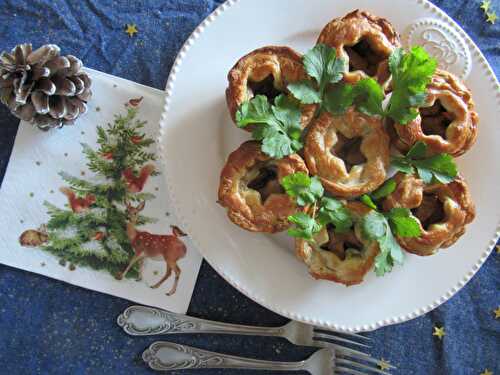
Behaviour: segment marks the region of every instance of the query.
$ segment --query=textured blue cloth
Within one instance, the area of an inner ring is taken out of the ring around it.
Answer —
[[[34,44],[57,43],[65,52],[81,57],[87,66],[161,89],[165,86],[169,70],[181,45],[191,32],[221,1],[198,0],[116,1],[100,0],[0,0],[0,50],[9,50],[16,44],[28,41]],[[140,354],[154,338],[130,338],[115,325],[115,317],[129,305],[127,301],[75,287],[34,274],[0,266],[0,374],[150,374],[140,359]],[[372,353],[378,357],[383,357],[398,366],[400,374],[429,374],[478,375],[488,368],[496,375],[500,374],[500,320],[495,320],[493,312],[500,304],[500,255],[493,253],[484,266],[467,286],[448,302],[431,313],[409,322],[370,333],[377,347]],[[270,312],[247,299],[222,280],[205,262],[202,267],[189,312],[195,316],[238,323],[270,325],[284,323],[285,319]],[[279,339],[240,337],[184,337],[168,339],[213,350],[274,360],[300,360],[310,353],[311,349],[295,347]],[[498,75],[500,67],[500,23],[494,26],[486,25],[478,0],[441,0],[435,2],[462,25],[486,55]],[[17,129],[17,121],[3,106],[0,110],[0,179],[3,178]],[[130,39],[123,32],[125,23],[136,23],[140,31],[136,38]],[[431,335],[434,324],[444,325],[447,334],[441,342]],[[235,373],[207,369],[204,374]],[[500,1],[493,0],[493,6],[500,15]],[[493,197],[492,204],[499,204]]]

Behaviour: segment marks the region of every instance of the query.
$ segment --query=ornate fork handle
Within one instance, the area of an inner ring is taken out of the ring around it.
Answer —
[[[295,371],[304,370],[306,362],[279,362],[259,360],[217,353],[168,342],[155,342],[147,349],[143,353],[142,357],[151,369],[159,371],[167,371],[187,369],[203,369],[214,368],[237,369],[272,370],[285,371]]]
[[[270,336],[281,336],[284,332],[284,328],[280,327],[257,327],[211,321],[177,314],[163,310],[142,306],[131,306],[124,311],[117,319],[118,325],[122,327],[126,333],[135,336],[155,335],[162,334],[193,333],[232,334]]]

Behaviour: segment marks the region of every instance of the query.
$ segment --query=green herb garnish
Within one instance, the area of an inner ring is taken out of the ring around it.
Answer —
[[[346,69],[346,61],[342,58],[337,58],[335,49],[323,44],[318,44],[304,55],[303,60],[303,64],[306,72],[312,80],[305,80],[289,84],[287,87],[293,96],[305,104],[320,104],[320,108],[324,106],[326,92],[329,85],[339,82],[342,78],[343,74]]]
[[[309,241],[313,240],[313,235],[317,234],[322,228],[329,224],[334,225],[336,232],[346,232],[352,225],[352,221],[350,213],[344,205],[339,200],[332,198],[323,196],[324,190],[318,177],[310,177],[303,172],[298,172],[284,177],[281,183],[287,194],[296,199],[297,204],[301,206],[311,205],[316,207],[311,212],[312,216],[302,212],[297,213],[288,217],[288,220],[296,226],[288,230],[288,234],[293,237],[301,238]]]
[[[458,173],[457,167],[452,157],[448,154],[443,153],[426,158],[427,149],[427,145],[420,141],[413,146],[405,156],[401,156],[393,157],[391,161],[393,167],[402,172],[408,174],[413,174],[416,170],[420,178],[427,184],[439,182],[438,183],[448,184],[454,180]]]
[[[262,95],[257,96],[246,102],[241,105],[236,114],[236,122],[239,127],[244,127],[250,124],[256,125],[252,133],[253,138],[262,142],[262,151],[271,157],[279,159],[296,152],[304,146],[300,140],[302,131],[301,126],[301,111],[298,103],[284,95],[281,95],[275,98],[274,105],[271,105],[266,97]]]

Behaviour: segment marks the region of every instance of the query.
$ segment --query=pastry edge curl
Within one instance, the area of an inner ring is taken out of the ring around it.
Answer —
[[[290,225],[287,217],[301,209],[286,193],[271,195],[264,203],[260,202],[261,212],[256,213],[241,194],[239,182],[249,169],[259,162],[271,161],[273,159],[262,153],[260,143],[255,141],[246,141],[230,154],[226,163],[221,172],[218,194],[218,203],[227,209],[227,215],[233,223],[246,230],[254,232],[276,233],[287,229]],[[301,172],[308,173],[307,167],[299,155],[293,154],[276,161],[282,171],[278,172],[279,180],[290,173]]]

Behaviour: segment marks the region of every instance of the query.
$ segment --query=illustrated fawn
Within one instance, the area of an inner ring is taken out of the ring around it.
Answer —
[[[139,231],[135,228],[139,213],[145,208],[145,202],[140,203],[137,207],[133,207],[128,201],[126,204],[128,217],[127,228],[127,234],[135,253],[129,264],[123,272],[117,278],[122,279],[136,262],[144,260],[144,258],[154,258],[159,256],[163,257],[167,267],[165,275],[155,284],[150,288],[157,288],[171,276],[173,271],[175,274],[175,280],[171,289],[167,294],[169,297],[175,293],[180,276],[181,270],[177,264],[177,261],[186,255],[186,245],[178,238],[187,235],[176,226],[172,226],[172,235],[160,235],[154,234],[144,231]]]

